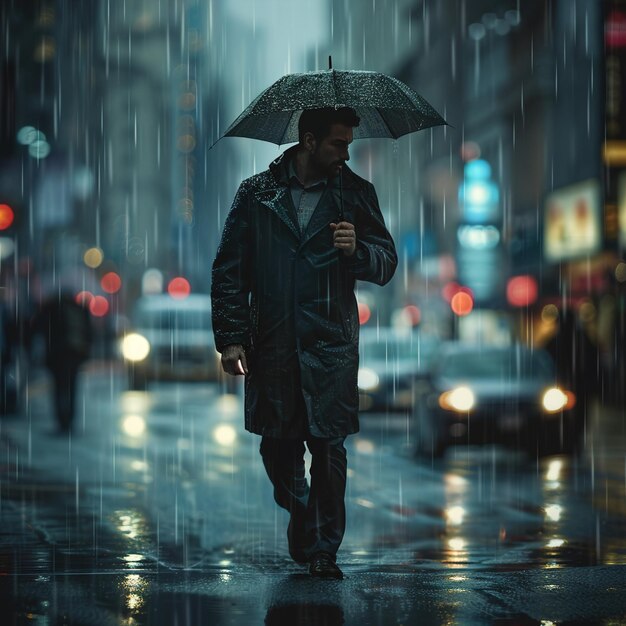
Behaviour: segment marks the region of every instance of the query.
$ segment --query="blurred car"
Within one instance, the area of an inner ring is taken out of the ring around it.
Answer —
[[[371,328],[360,328],[359,350],[360,364],[358,375],[359,405],[360,411],[403,411],[411,408],[414,402],[416,381],[424,374],[438,343],[434,337],[421,335],[420,331],[400,330],[389,327]]]
[[[192,294],[180,300],[166,294],[142,296],[137,300],[131,318],[131,323],[121,342],[121,351],[128,368],[129,384],[132,389],[143,388],[147,382],[154,380],[221,380],[220,354],[216,351],[213,340],[210,295]]]
[[[554,363],[547,351],[516,345],[505,347],[492,347],[451,343],[443,346],[433,363],[425,385],[416,399],[413,423],[417,440],[416,453],[441,457],[449,445],[462,443],[466,444],[501,443],[524,449],[531,455],[560,452],[571,453],[580,447],[584,426],[582,413],[576,406],[576,399],[572,390],[557,385]]]

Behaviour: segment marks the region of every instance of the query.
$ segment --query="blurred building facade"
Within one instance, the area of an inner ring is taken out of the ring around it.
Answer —
[[[604,236],[604,209],[600,193],[603,177],[601,154],[604,137],[604,5],[592,0],[540,0],[521,3],[516,0],[414,0],[410,2],[383,2],[355,7],[333,2],[333,50],[349,55],[350,67],[390,72],[409,84],[441,112],[451,127],[432,129],[397,141],[390,158],[382,150],[371,172],[383,204],[396,214],[392,221],[405,268],[404,281],[396,279],[396,299],[412,300],[423,306],[438,296],[440,286],[454,277],[470,281],[473,273],[485,296],[475,303],[481,309],[505,310],[512,307],[507,298],[507,280],[518,275],[529,275],[537,284],[539,297],[563,296],[563,269],[602,254],[609,242]],[[557,258],[546,256],[546,217],[551,193],[581,184],[589,186],[588,220],[594,232],[587,249],[579,246]],[[477,158],[487,161],[498,192],[497,213],[479,227],[478,245],[485,244],[485,225],[499,240],[491,256],[475,248],[463,255],[459,226],[467,225],[462,191],[465,164]],[[485,259],[470,269],[468,262],[482,254]]]

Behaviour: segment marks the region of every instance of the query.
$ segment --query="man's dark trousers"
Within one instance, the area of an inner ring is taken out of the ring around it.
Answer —
[[[318,438],[308,435],[305,441],[312,456],[311,471],[311,486],[307,483],[304,460],[304,441],[299,439],[282,439],[263,437],[259,447],[267,473],[274,487],[274,497],[277,504],[291,513],[288,531],[289,551],[292,558],[299,562],[306,562],[315,552],[324,551],[335,557],[343,538],[345,530],[345,496],[347,469],[347,459],[344,445],[345,437],[333,438]]]

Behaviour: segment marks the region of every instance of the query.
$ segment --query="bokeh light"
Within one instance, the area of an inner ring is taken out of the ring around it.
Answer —
[[[190,294],[191,290],[190,284],[185,278],[181,277],[176,277],[169,282],[167,289],[168,293],[175,299],[184,299]]]
[[[122,283],[120,276],[115,272],[112,271],[107,273],[102,277],[100,282],[102,290],[110,294],[116,293],[120,290]]]
[[[101,296],[95,296],[89,303],[89,309],[92,315],[96,317],[104,317],[109,311],[109,303],[105,297]]]
[[[359,322],[361,326],[367,323],[371,317],[371,309],[366,303],[360,302],[358,304],[358,308]]]
[[[472,296],[465,291],[458,291],[452,298],[450,303],[452,311],[459,316],[465,316],[472,312],[474,303]]]
[[[98,267],[102,264],[104,257],[103,253],[101,249],[96,247],[92,247],[87,250],[84,254],[83,259],[85,264],[89,267],[94,269]]]

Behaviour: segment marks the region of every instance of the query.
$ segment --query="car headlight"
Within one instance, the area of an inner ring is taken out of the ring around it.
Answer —
[[[553,387],[546,390],[542,398],[542,405],[545,411],[549,413],[555,413],[564,409],[568,409],[573,407],[575,403],[575,397],[573,393],[566,391],[564,391],[556,387]]]
[[[129,361],[138,362],[146,359],[150,351],[150,343],[144,336],[137,333],[132,333],[125,336],[122,341],[121,348],[123,357]]]
[[[449,391],[442,393],[439,398],[439,403],[441,407],[447,410],[452,410],[458,412],[468,412],[475,406],[475,398],[474,394],[470,388],[466,386],[459,386]]]
[[[376,372],[368,368],[360,368],[358,372],[358,387],[365,391],[371,391],[377,388],[379,383],[379,377]]]

